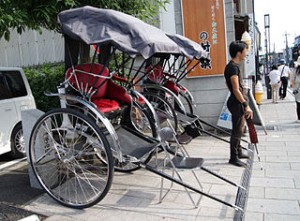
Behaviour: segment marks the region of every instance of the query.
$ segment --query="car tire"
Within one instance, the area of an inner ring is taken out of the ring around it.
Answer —
[[[17,124],[13,130],[12,132],[10,142],[11,140],[11,149],[10,156],[16,159],[19,158],[25,157],[26,154],[25,149],[25,143],[22,126],[21,124]]]

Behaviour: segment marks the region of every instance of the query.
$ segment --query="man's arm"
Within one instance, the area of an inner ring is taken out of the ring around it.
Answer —
[[[230,80],[232,85],[233,93],[237,100],[241,103],[242,103],[245,109],[245,112],[246,118],[251,118],[253,117],[253,113],[251,109],[247,103],[247,102],[243,96],[239,89],[239,80],[237,75],[234,75],[230,77]]]

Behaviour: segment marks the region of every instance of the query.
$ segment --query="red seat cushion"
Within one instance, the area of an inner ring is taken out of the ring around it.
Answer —
[[[126,90],[122,87],[116,84],[111,80],[109,80],[108,83],[107,88],[107,92],[105,97],[111,99],[115,100],[120,103],[126,104],[130,104],[131,102],[131,98],[128,94]]]
[[[108,68],[106,66],[103,70],[103,65],[95,63],[91,64],[87,63],[89,64],[83,64],[75,66],[75,75],[70,76],[73,70],[74,69],[70,68],[66,71],[66,77],[75,89],[79,90],[80,91],[90,91],[90,89],[95,90],[96,92],[92,97],[92,99],[95,99],[103,97],[106,93],[107,87],[107,79],[95,76],[92,76],[88,74],[82,72],[86,72],[107,77],[109,74]]]
[[[105,113],[117,110],[121,109],[120,108],[119,104],[115,100],[105,99],[100,98],[100,99],[93,100],[93,102],[101,112]]]
[[[168,79],[164,85],[164,86],[173,92],[177,95],[179,94],[179,90],[176,84],[172,81],[169,81]]]
[[[69,81],[75,89],[79,90],[88,91],[91,89],[97,91],[91,98],[92,102],[96,105],[99,110],[104,113],[120,109],[120,104],[131,104],[131,98],[128,94],[126,90],[122,87],[114,83],[112,80],[90,75],[81,71],[87,72],[98,75],[101,74],[101,76],[108,76],[109,72],[107,68],[103,69],[103,65],[94,63],[96,64],[87,64],[79,65],[75,66],[75,75],[71,76],[72,68],[69,68],[66,73],[66,78],[69,78]]]

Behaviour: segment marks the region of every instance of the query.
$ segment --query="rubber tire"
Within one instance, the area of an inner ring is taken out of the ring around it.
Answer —
[[[16,159],[25,157],[26,155],[25,149],[24,150],[24,152],[20,151],[16,146],[16,139],[19,139],[19,142],[23,142],[24,147],[25,148],[25,147],[23,131],[21,123],[20,123],[16,125],[12,132],[10,140],[11,144],[11,152],[9,154],[12,158]],[[21,139],[23,136],[23,141],[20,141],[20,137]],[[21,136],[19,136],[20,134],[21,132]]]
[[[161,96],[157,96],[157,94],[145,92],[145,93],[142,94],[149,100],[150,104],[152,102],[151,97],[157,98],[161,100],[164,104],[165,106],[166,104],[171,112],[170,114],[172,115],[174,123],[173,128],[176,132],[178,127],[178,122],[176,114],[173,107],[172,106],[165,98]]]
[[[82,209],[90,207],[96,204],[102,200],[107,194],[111,186],[113,178],[114,164],[114,162],[111,150],[108,142],[106,138],[100,129],[97,125],[93,120],[82,113],[70,108],[62,108],[60,109],[54,109],[46,113],[40,117],[34,126],[32,131],[34,132],[41,122],[43,122],[46,117],[56,112],[60,112],[69,113],[76,115],[78,117],[83,119],[90,124],[99,135],[100,136],[107,154],[108,163],[107,163],[109,168],[108,172],[109,174],[106,186],[105,187],[101,194],[91,202],[84,204],[76,205],[67,203],[62,201],[51,194],[51,191],[48,190],[39,178],[39,177],[34,167],[34,165],[32,159],[32,148],[31,146],[33,141],[32,138],[33,133],[31,135],[30,137],[29,148],[29,155],[31,167],[32,167],[35,175],[38,181],[43,188],[51,198],[52,198],[59,203],[65,206],[76,209]]]

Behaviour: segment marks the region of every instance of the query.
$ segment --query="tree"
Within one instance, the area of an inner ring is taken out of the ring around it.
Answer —
[[[57,18],[57,14],[62,11],[68,9],[88,5],[96,7],[114,9],[132,15],[150,23],[154,21],[157,16],[160,7],[164,7],[170,0],[46,0],[0,0],[0,39],[3,35],[9,41],[10,31],[11,28],[16,29],[19,34],[27,28],[37,30],[41,30],[41,28],[45,28],[49,30],[58,30]]]

